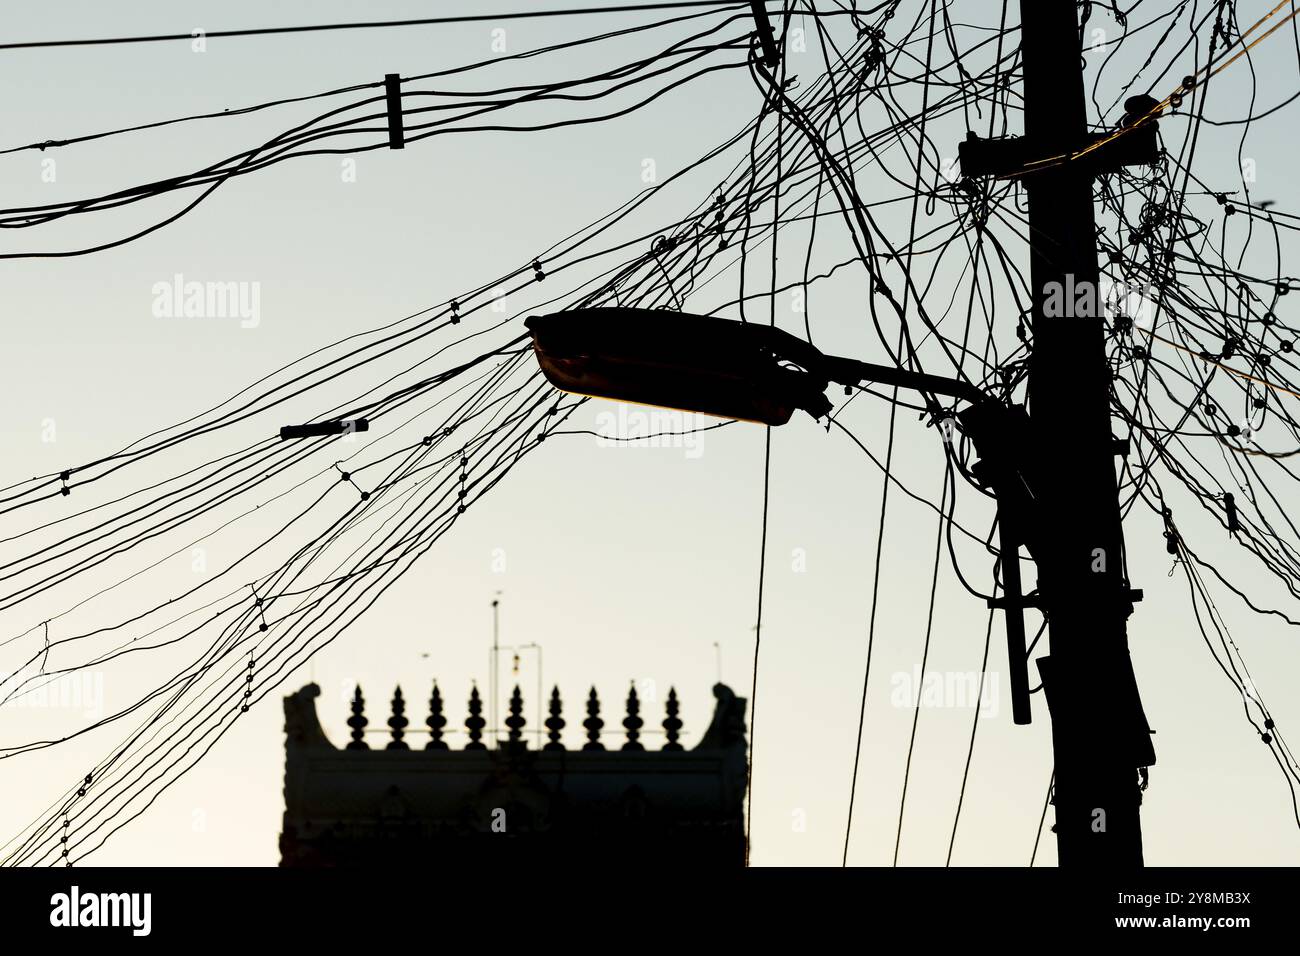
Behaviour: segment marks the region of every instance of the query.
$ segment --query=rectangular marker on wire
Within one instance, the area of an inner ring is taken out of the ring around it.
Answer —
[[[288,439],[325,436],[369,431],[369,421],[363,417],[353,420],[342,420],[283,426],[280,430],[280,436],[281,440]]]
[[[391,149],[403,149],[405,145],[403,119],[401,104],[400,74],[385,74],[386,103],[389,134],[389,144]]]

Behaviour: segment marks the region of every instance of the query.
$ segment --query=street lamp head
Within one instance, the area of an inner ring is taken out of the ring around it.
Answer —
[[[533,336],[534,350],[546,379],[562,391],[772,425],[786,424],[796,408],[818,418],[830,412],[832,406],[824,394],[829,379],[817,369],[822,355],[804,341],[770,326],[670,311],[617,307],[581,309],[527,318],[526,325]]]

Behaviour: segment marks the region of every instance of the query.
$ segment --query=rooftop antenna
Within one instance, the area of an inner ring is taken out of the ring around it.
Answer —
[[[502,591],[497,590],[491,603],[493,620],[492,629],[492,648],[490,657],[489,686],[489,740],[495,744],[497,729],[497,705],[499,642],[499,604]]]

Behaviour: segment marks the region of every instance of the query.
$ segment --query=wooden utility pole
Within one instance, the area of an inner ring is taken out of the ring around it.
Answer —
[[[1037,661],[1051,718],[1055,765],[1055,828],[1061,866],[1142,866],[1139,771],[1156,760],[1128,649],[1126,622],[1139,595],[1128,579],[1113,457],[1127,449],[1111,433],[1110,388],[1092,192],[1094,176],[1127,165],[1155,162],[1158,152],[1154,120],[1137,123],[1116,136],[1089,132],[1081,62],[1081,42],[1075,0],[1021,0],[1025,137],[987,141],[970,134],[962,147],[963,172],[972,176],[1015,176],[1025,184],[1029,206],[1032,349],[1029,359],[1028,420],[1024,436],[997,435],[985,440],[1002,447],[1019,445],[1016,498],[999,492],[1000,519],[1023,534],[1003,549],[1004,585],[1017,584],[1018,575],[1008,574],[1024,542],[1038,567],[1037,605],[1048,617],[1051,654]],[[1023,663],[1023,630],[1011,626],[1020,613],[1019,587],[1006,587],[1012,676]],[[1028,720],[1027,697],[1022,702],[1023,722]]]
[[[1033,300],[1033,347],[1029,367],[1029,406],[1040,480],[1038,489],[1047,537],[1038,583],[1048,617],[1051,655],[1038,661],[1053,725],[1056,833],[1061,866],[1142,866],[1138,768],[1155,762],[1129,654],[1125,621],[1132,612],[1113,455],[1118,451],[1110,426],[1110,372],[1105,355],[1092,185],[1096,169],[1086,157],[1027,176]],[[1021,0],[1025,138],[1045,157],[1074,154],[1090,146],[1075,0]],[[1045,306],[1050,294],[1069,304],[1064,292],[1090,288],[1092,295],[1075,295],[1073,307],[1053,317]]]

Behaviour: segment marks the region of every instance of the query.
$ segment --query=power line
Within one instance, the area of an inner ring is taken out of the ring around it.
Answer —
[[[678,2],[634,4],[600,7],[508,12],[492,14],[476,14],[384,21],[373,21],[214,31],[101,38],[13,42],[0,44],[0,50],[98,46],[181,41],[191,41],[200,35],[206,38],[227,38],[350,30],[455,24],[648,11],[708,7],[744,7],[745,3],[734,0],[676,0]]]
[[[992,627],[994,612],[990,610],[986,632],[986,636],[980,672],[980,681],[965,763],[945,862],[945,866],[950,866],[970,772],[977,732],[979,724],[988,659],[991,642]]]
[[[1047,812],[1047,809],[1050,804],[1052,791],[1054,784],[1054,771],[1046,791],[1042,810],[1036,833],[1033,849],[1029,863],[1029,868],[1033,867],[1036,859],[1039,845]]]
[[[913,718],[910,732],[898,813],[898,820],[892,865],[897,866],[899,857],[910,773],[922,703],[922,690],[926,677],[933,626],[942,549],[944,526],[943,508],[947,500],[952,471],[950,464],[945,470],[940,499],[941,516],[937,526],[931,583],[928,604],[925,635],[920,663],[918,685],[913,688],[914,700]]]

